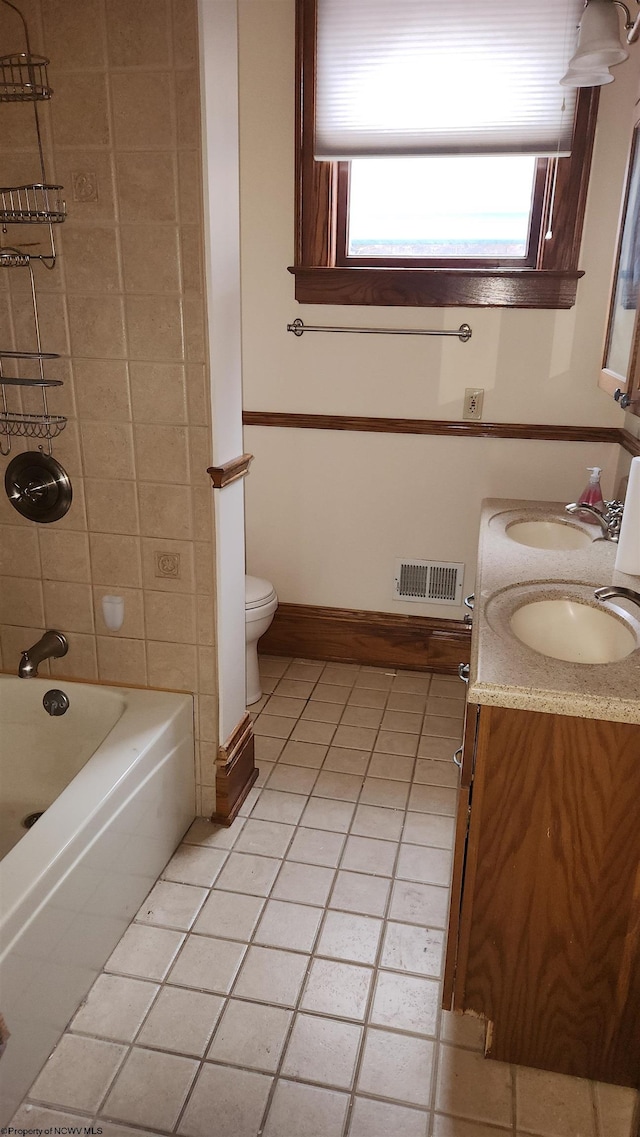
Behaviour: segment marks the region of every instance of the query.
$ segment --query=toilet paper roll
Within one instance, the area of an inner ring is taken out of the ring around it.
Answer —
[[[615,564],[615,570],[634,575],[640,575],[640,456],[632,459],[631,465]]]

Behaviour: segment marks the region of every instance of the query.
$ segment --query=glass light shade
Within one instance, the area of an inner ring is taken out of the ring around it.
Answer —
[[[627,59],[629,54],[620,41],[619,21],[616,7],[612,0],[588,0],[580,25],[577,50],[569,63],[569,71],[594,69],[600,72]]]
[[[614,77],[608,70],[595,66],[590,70],[583,70],[570,68],[565,75],[560,81],[561,85],[568,87],[576,88],[606,85],[614,81]]]

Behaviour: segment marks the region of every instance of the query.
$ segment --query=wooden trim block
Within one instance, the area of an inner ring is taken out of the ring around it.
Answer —
[[[384,613],[281,603],[268,630],[261,639],[259,645],[261,653],[388,667],[456,674],[459,663],[470,661],[470,626],[460,621]]]
[[[246,453],[236,458],[217,466],[208,467],[207,471],[211,478],[214,488],[224,488],[225,486],[234,482],[248,473],[249,467],[254,455]]]
[[[224,744],[219,747],[216,768],[216,810],[210,820],[226,827],[230,826],[235,819],[246,797],[256,780],[259,772],[255,765],[255,751],[251,717],[247,712]]]

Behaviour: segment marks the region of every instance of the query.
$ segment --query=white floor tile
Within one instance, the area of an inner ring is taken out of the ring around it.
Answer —
[[[352,1112],[348,1137],[411,1137],[426,1137],[428,1128],[429,1115],[425,1112],[356,1096]]]
[[[127,1052],[126,1046],[73,1035],[67,1033],[62,1038],[32,1087],[29,1096],[39,1101],[66,1108],[92,1112],[97,1110]]]
[[[372,965],[375,961],[382,928],[382,921],[371,917],[336,911],[327,911],[320,938],[316,950],[319,955],[365,964]]]
[[[97,1036],[114,1041],[132,1042],[160,988],[156,984],[123,976],[100,974],[71,1023],[71,1030]]]
[[[444,932],[420,926],[389,922],[386,929],[381,961],[382,967],[440,978],[443,960]]]
[[[234,989],[235,996],[288,1007],[294,1007],[301,988],[309,960],[308,956],[259,946],[250,947]]]
[[[168,986],[163,988],[136,1041],[138,1045],[200,1057],[204,1055],[224,1003],[223,996]]]
[[[193,929],[195,933],[242,941],[249,941],[265,903],[265,898],[214,889],[201,910]]]
[[[357,1086],[358,1090],[378,1096],[424,1107],[429,1105],[431,1093],[431,1079],[434,1051],[434,1042],[374,1028],[367,1030],[364,1053]]]
[[[373,976],[372,970],[365,967],[324,959],[314,959],[311,968],[301,1003],[303,1009],[340,1017],[362,1020],[365,1014],[367,1001]]]
[[[262,1074],[205,1063],[199,1075],[178,1129],[178,1133],[190,1137],[238,1137],[256,1137],[260,1130],[260,1123],[269,1095],[272,1079]]]
[[[261,1070],[272,1073],[277,1069],[292,1017],[292,1012],[283,1008],[246,1002],[233,998],[228,1002],[207,1056],[208,1060]]]
[[[230,990],[247,948],[244,944],[206,936],[192,934],[188,938],[168,977],[168,983],[204,990],[215,993],[227,994]]]
[[[362,1028],[353,1024],[319,1016],[299,1014],[295,1020],[282,1068],[282,1075],[325,1084],[343,1089],[351,1089],[357,1057],[362,1035]]]
[[[105,965],[105,970],[155,980],[162,980],[167,974],[185,938],[184,933],[132,923],[126,930],[122,938]]]
[[[440,987],[438,981],[387,971],[380,971],[377,978],[371,1017],[372,1024],[434,1037],[436,1033],[439,1007]]]
[[[255,943],[262,945],[311,953],[323,913],[321,908],[285,902],[273,899],[268,901],[254,937]]]
[[[288,1081],[280,1080],[277,1084],[262,1137],[341,1137],[345,1117],[349,1099],[347,1094],[335,1091]]]

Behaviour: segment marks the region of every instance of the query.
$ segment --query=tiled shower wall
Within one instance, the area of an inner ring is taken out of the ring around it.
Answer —
[[[213,807],[214,756],[217,737],[214,658],[212,491],[206,469],[212,459],[205,335],[196,0],[16,0],[28,22],[32,49],[50,57],[51,103],[39,105],[50,181],[63,183],[69,217],[55,229],[61,256],[52,272],[37,263],[35,273],[43,348],[64,357],[47,366],[47,376],[65,380],[50,396],[50,412],[69,415],[69,424],[52,449],[72,479],[74,499],[68,515],[50,526],[24,521],[0,493],[0,637],[3,669],[14,673],[21,652],[48,627],[61,629],[69,639],[69,656],[50,665],[52,675],[186,690],[195,693],[201,813]],[[40,181],[32,105],[4,104],[0,106],[0,185]],[[35,346],[27,269],[0,269],[0,345],[32,350]],[[0,54],[24,50],[21,24],[3,4],[0,13]],[[121,631],[109,633],[102,618],[101,598],[111,592],[125,597],[125,619]],[[1,242],[36,248],[44,231],[38,226],[9,227]],[[16,438],[11,455],[36,446]],[[23,410],[37,410],[32,398],[25,399]]]

